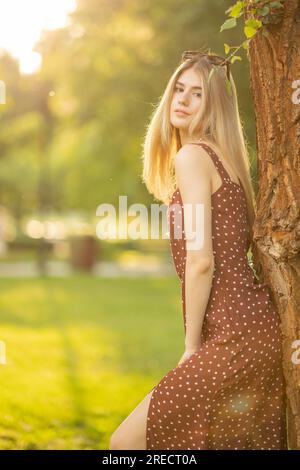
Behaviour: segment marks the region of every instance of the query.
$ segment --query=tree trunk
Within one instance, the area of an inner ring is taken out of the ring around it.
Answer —
[[[270,286],[272,297],[280,315],[283,338],[283,364],[287,390],[288,443],[290,449],[300,449],[300,157],[300,55],[299,51],[300,41],[300,0],[284,0],[284,8],[277,9],[277,13],[264,28],[269,33],[268,37],[263,36],[260,30],[252,40],[249,49],[251,90],[254,102],[256,125],[257,162],[259,185],[257,196],[257,215],[254,227],[254,262],[261,267],[265,281]]]

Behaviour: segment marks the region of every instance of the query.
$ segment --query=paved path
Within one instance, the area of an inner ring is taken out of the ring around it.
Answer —
[[[114,262],[103,261],[95,264],[91,274],[98,277],[136,277],[145,276],[150,277],[174,275],[174,268],[171,262],[152,265],[140,263],[132,264],[121,264]],[[39,274],[37,263],[33,261],[15,262],[0,262],[0,277],[37,277]],[[69,263],[60,261],[47,261],[47,275],[52,276],[64,277],[71,276],[74,272]]]

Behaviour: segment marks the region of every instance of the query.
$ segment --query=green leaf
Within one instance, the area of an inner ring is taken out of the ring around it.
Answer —
[[[228,44],[224,43],[226,44],[224,44],[225,54],[228,54],[231,48]]]
[[[232,95],[232,88],[230,80],[228,80],[227,76],[226,79],[226,85],[227,93],[230,95]]]
[[[239,56],[234,55],[231,59],[231,63],[233,63],[237,60],[241,60],[240,61],[243,59]]]
[[[245,21],[245,25],[250,27],[253,28],[257,29],[262,26],[262,22],[259,20],[255,19],[251,18],[253,19],[248,19]]]
[[[242,8],[243,10],[244,4],[245,3],[241,1],[237,1],[237,3],[232,7],[230,12],[229,15],[230,16],[235,18],[241,16],[243,13]]]
[[[270,2],[270,4],[269,4],[271,8],[282,8],[283,6],[283,4],[281,2],[277,1],[272,1],[274,2]]]
[[[220,29],[220,33],[221,32],[224,30],[230,29],[236,26],[237,23],[235,18],[229,18],[231,19],[227,19],[222,25]]]
[[[270,11],[268,6],[264,6],[262,9],[258,9],[258,13],[262,16],[265,16],[270,13],[268,12]]]
[[[243,41],[242,45],[245,50],[247,50],[249,47],[249,40],[248,39],[244,41]]]
[[[244,27],[244,32],[247,38],[250,38],[254,36],[257,32],[258,31],[254,28],[247,26]]]
[[[226,15],[227,13],[231,12],[235,5],[231,5],[227,10],[225,10]]]

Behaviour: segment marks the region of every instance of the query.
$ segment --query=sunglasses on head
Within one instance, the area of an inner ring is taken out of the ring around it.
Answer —
[[[211,64],[215,65],[226,66],[226,75],[229,81],[230,79],[230,62],[222,57],[214,54],[211,54],[203,53],[199,51],[195,51],[187,50],[189,51],[184,51],[182,55],[181,60],[182,63],[188,60],[202,57],[206,57],[209,60]]]

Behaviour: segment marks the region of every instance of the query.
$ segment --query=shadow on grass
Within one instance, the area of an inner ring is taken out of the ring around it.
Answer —
[[[175,278],[137,279],[96,279],[85,274],[66,279],[54,278],[1,280],[1,320],[4,341],[8,341],[8,357],[12,354],[12,365],[10,373],[7,377],[8,389],[23,386],[28,393],[28,397],[13,393],[1,396],[3,402],[15,410],[2,423],[0,440],[8,448],[107,448],[108,436],[116,426],[160,379],[174,366],[182,351],[183,341],[183,329],[180,309],[181,305],[179,284]],[[26,433],[17,426],[21,415],[24,421],[24,426],[33,432]]]

